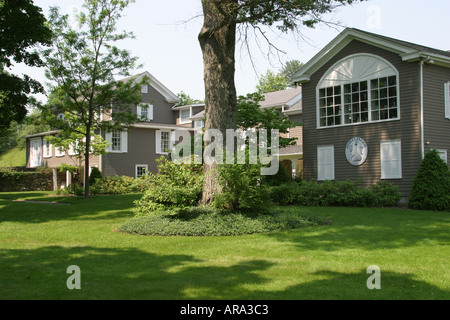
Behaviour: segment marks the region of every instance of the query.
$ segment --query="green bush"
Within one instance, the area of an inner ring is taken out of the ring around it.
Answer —
[[[275,175],[268,175],[263,177],[263,182],[268,185],[271,186],[279,186],[293,181],[292,176],[292,175],[287,172],[286,168],[281,161],[279,164],[279,169]]]
[[[145,215],[157,212],[164,209],[176,207],[180,208],[198,205],[197,204],[202,195],[203,179],[202,167],[198,165],[184,164],[176,164],[163,157],[157,160],[158,164],[158,172],[156,175],[149,173],[145,185],[146,189],[142,198],[135,202],[134,212],[138,215]]]
[[[270,197],[273,203],[280,205],[292,205],[297,203],[297,198],[299,195],[299,189],[298,184],[294,182],[289,182],[291,183],[286,183],[275,186],[269,187]]]
[[[294,204],[306,206],[328,206],[351,207],[370,207],[393,206],[397,204],[401,197],[396,187],[384,181],[379,182],[375,185],[368,188],[363,188],[360,180],[346,180],[344,181],[326,181],[322,182],[310,181],[301,181],[301,183],[290,183],[271,188],[271,198],[276,204],[283,205],[287,205]]]
[[[223,164],[217,166],[219,185],[220,183],[222,189],[220,193],[216,195],[212,204],[214,207],[234,211],[249,212],[249,211],[261,213],[267,212],[271,204],[269,191],[266,185],[261,182],[261,164],[236,164]]]
[[[144,191],[149,183],[144,176],[136,179],[132,177],[126,176],[109,176],[95,179],[95,183],[90,186],[90,193],[94,195],[96,194],[111,195],[117,194],[138,193],[144,192]]]
[[[103,178],[103,176],[101,172],[97,167],[93,167],[91,173],[89,177],[89,184],[90,186],[94,185],[97,180]]]
[[[230,236],[278,231],[316,225],[321,225],[329,222],[324,218],[318,217],[308,217],[304,216],[299,212],[276,212],[269,214],[248,215],[241,213],[233,213],[228,210],[222,210],[211,207],[187,207],[177,210],[166,208],[153,215],[137,216],[118,228],[121,232],[144,235],[173,236]]]
[[[450,174],[448,165],[440,157],[436,150],[432,150],[427,153],[420,165],[417,175],[414,179],[411,192],[408,203],[409,207],[416,209],[450,211]]]

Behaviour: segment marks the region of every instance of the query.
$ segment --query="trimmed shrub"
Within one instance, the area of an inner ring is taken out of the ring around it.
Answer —
[[[397,204],[401,197],[398,192],[398,188],[384,181],[382,181],[368,188],[363,188],[360,180],[348,180],[344,181],[326,181],[322,182],[310,181],[303,181],[299,184],[295,183],[286,184],[270,188],[272,200],[277,204],[282,205],[287,205],[292,204],[308,206],[328,206],[351,207],[372,207],[393,206]]]
[[[430,150],[425,156],[420,165],[417,175],[414,179],[411,192],[408,203],[409,207],[416,209],[450,211],[450,174],[448,165],[440,157],[436,150]]]
[[[99,194],[108,195],[112,195],[132,193],[142,193],[147,188],[148,182],[145,177],[136,179],[132,177],[126,176],[109,176],[107,177],[103,177],[100,179],[95,179],[95,183],[90,187],[90,193],[94,195]]]

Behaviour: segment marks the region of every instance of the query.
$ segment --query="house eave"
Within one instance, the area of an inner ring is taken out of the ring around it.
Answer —
[[[385,39],[380,38],[375,35],[368,34],[348,27],[329,43],[301,68],[295,76],[294,74],[293,81],[296,83],[306,83],[310,81],[313,74],[317,71],[328,61],[352,41],[356,40],[397,54],[401,57],[403,61],[410,62],[414,62],[420,60],[421,57],[431,57],[435,64],[450,67],[450,57],[443,56],[435,53],[422,51]]]

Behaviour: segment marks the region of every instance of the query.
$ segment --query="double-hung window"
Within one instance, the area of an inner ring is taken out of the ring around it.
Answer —
[[[148,171],[148,166],[147,164],[143,165],[141,164],[137,164],[135,168],[136,168],[135,177],[138,178],[144,176]]]
[[[400,119],[399,101],[398,72],[390,63],[379,57],[368,54],[359,54],[345,58],[333,66],[324,76],[318,84],[318,105],[317,114],[318,128],[323,128],[366,123]]]
[[[50,141],[46,141],[44,138],[43,158],[51,158],[52,156],[52,143],[51,145]]]
[[[118,153],[127,153],[128,151],[128,132],[126,131],[121,131],[116,129],[110,132],[106,132],[105,137],[105,139],[109,144],[106,150],[107,152]]]
[[[156,133],[156,153],[159,154],[167,154],[169,150],[171,150],[174,144],[173,137],[173,135],[171,131],[157,130]]]
[[[149,121],[153,120],[153,105],[151,105],[147,103],[142,103],[137,106],[137,114],[138,118],[142,121]]]

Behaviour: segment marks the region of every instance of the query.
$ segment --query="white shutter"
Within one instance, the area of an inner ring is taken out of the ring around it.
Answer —
[[[138,105],[137,108],[137,118],[140,120],[142,120],[142,109],[141,105]]]
[[[160,154],[162,153],[161,146],[161,130],[157,130],[156,132],[155,130],[155,135],[156,139],[155,143],[156,149],[156,154]]]
[[[326,146],[324,147],[318,147],[317,152],[317,159],[318,181],[330,180],[335,180],[334,165],[334,146]]]
[[[112,150],[112,144],[111,146],[112,140],[112,132],[106,132],[105,135],[105,140],[108,144],[108,145],[106,149],[107,152],[111,152]]]
[[[149,120],[153,120],[153,105],[148,105],[147,114],[147,119]]]
[[[401,147],[401,141],[389,141],[387,142],[381,142],[380,152],[381,164],[381,179],[402,179],[402,170]]]
[[[445,118],[446,118],[450,119],[450,82],[449,82],[444,85],[445,99]]]
[[[127,153],[128,151],[128,131],[122,131],[121,134],[121,152],[123,153]]]
[[[169,144],[169,150],[173,150],[174,149],[175,141],[176,143],[175,138],[175,131],[171,131],[170,133]]]

